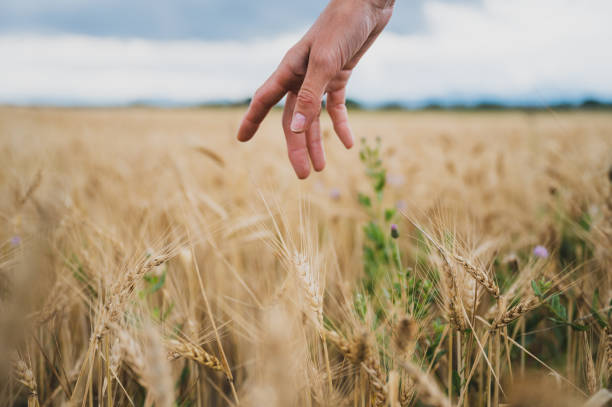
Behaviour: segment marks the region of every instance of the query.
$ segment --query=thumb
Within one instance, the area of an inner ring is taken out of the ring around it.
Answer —
[[[332,80],[336,72],[335,65],[331,59],[317,54],[312,54],[309,59],[306,75],[301,87],[297,95],[296,103],[290,127],[291,131],[295,133],[301,133],[305,132],[316,118],[320,111],[322,98],[328,83]]]

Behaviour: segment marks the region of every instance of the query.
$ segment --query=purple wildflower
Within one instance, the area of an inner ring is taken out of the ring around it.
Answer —
[[[339,200],[341,196],[341,193],[339,189],[334,187],[329,190],[329,195],[332,200]]]
[[[401,211],[407,208],[407,202],[404,200],[398,200],[395,205],[397,210]]]
[[[397,239],[399,237],[399,233],[398,228],[396,224],[392,224],[391,227],[391,234],[392,238]]]
[[[538,257],[539,258],[544,258],[542,259],[548,258],[549,254],[548,250],[543,246],[542,245],[538,245],[534,248],[533,252],[534,256]]]
[[[10,241],[13,246],[19,246],[21,242],[21,237],[16,235],[17,236],[13,236]]]

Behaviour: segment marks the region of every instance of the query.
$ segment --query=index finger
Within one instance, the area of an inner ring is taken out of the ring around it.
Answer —
[[[244,142],[250,140],[256,132],[259,126],[270,110],[274,106],[282,99],[287,92],[291,81],[292,73],[284,60],[277,69],[255,93],[247,111],[241,123],[237,136],[238,140]]]

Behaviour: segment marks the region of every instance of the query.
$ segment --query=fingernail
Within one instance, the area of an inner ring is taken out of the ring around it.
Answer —
[[[306,119],[304,115],[300,113],[295,113],[292,120],[291,125],[291,131],[298,133],[303,132],[305,127]]]

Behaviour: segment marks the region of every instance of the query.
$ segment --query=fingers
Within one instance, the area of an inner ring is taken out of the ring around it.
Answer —
[[[306,141],[306,134],[303,132],[296,133],[291,130],[292,115],[297,101],[297,95],[293,92],[288,92],[282,119],[283,128],[286,138],[287,148],[289,159],[298,178],[303,179],[307,178],[310,173],[310,162],[308,156],[308,149]]]
[[[302,133],[306,131],[316,118],[320,111],[321,105],[321,101],[327,85],[339,70],[333,58],[326,56],[327,54],[320,52],[310,54],[306,75],[297,96],[296,104],[291,123],[291,130],[295,133]]]
[[[310,157],[314,170],[318,172],[323,170],[325,166],[325,156],[322,141],[320,129],[320,115],[317,115],[316,119],[312,123],[310,127],[306,132],[307,145]]]
[[[327,110],[333,124],[334,130],[346,148],[349,149],[353,146],[354,142],[352,132],[349,126],[347,109],[345,102],[345,88],[327,93]]]
[[[247,141],[252,138],[261,123],[272,107],[276,105],[283,97],[286,93],[292,79],[292,73],[287,64],[284,60],[278,68],[255,93],[247,111],[240,125],[237,138],[241,141]]]

